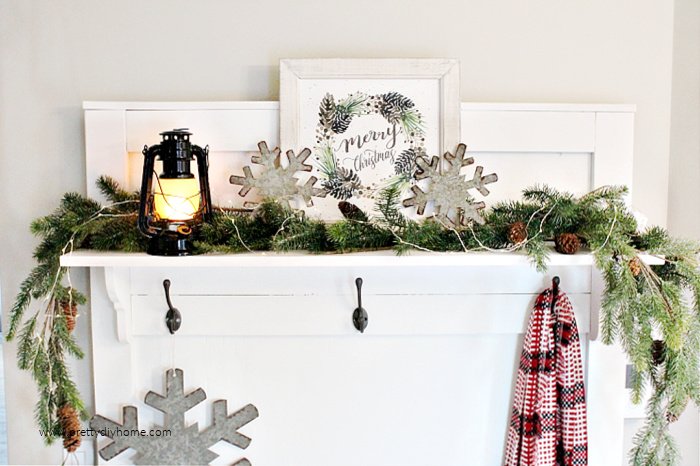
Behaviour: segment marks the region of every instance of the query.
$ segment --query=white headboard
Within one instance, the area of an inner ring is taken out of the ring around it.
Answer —
[[[91,266],[91,295],[96,411],[110,417],[119,416],[121,404],[135,401],[148,388],[157,390],[177,344],[178,365],[196,380],[206,381],[223,399],[242,395],[261,406],[261,421],[248,428],[256,440],[247,452],[255,465],[304,464],[329,466],[325,453],[342,465],[394,466],[397,457],[401,464],[417,466],[498,464],[508,420],[508,406],[527,307],[548,280],[512,254],[513,264],[454,262],[443,256],[439,266],[406,268],[406,261],[357,257],[351,264],[345,256],[323,257],[324,268],[306,260],[303,274],[292,274],[261,257],[248,260],[260,264],[247,268],[237,256],[225,256],[223,266],[215,266],[211,257],[200,256],[201,262],[166,262],[149,257],[95,256],[92,263],[89,255],[80,265]],[[461,136],[478,164],[500,175],[486,203],[517,197],[521,189],[539,182],[579,194],[608,183],[632,185],[634,107],[623,105],[502,104],[462,104]],[[87,194],[99,197],[94,181],[101,175],[109,174],[131,190],[139,188],[143,146],[159,142],[159,131],[188,127],[196,144],[210,146],[210,180],[214,204],[239,206],[243,203],[227,179],[251,161],[240,152],[255,151],[258,140],[278,145],[279,111],[277,102],[140,103],[85,102]],[[580,315],[589,399],[590,465],[621,464],[625,412],[624,355],[616,348],[602,345],[596,338],[601,285],[589,257],[563,256],[567,261],[553,264],[550,272],[561,275]],[[173,339],[162,326],[162,279],[172,277],[175,297],[185,310],[182,333]],[[354,304],[352,279],[364,275],[373,328],[359,338],[347,319]],[[348,385],[343,364],[356,365],[358,354],[370,361],[382,360],[386,371],[375,374],[358,369],[352,382],[363,389],[358,392]],[[356,430],[368,451],[341,451]],[[132,361],[119,374],[113,370],[115,360]],[[412,381],[407,389],[391,371],[395,369]],[[381,413],[393,410],[407,419],[385,419]],[[355,398],[366,401],[363,412],[348,404]],[[280,370],[289,376],[286,386],[277,387]],[[291,424],[302,441],[287,440]],[[398,422],[406,437],[394,438]],[[289,359],[284,368],[278,366],[281,353]],[[314,405],[318,412],[303,411],[301,407]],[[425,409],[413,409],[418,396]],[[196,419],[207,424],[203,410]],[[430,330],[421,323],[431,318]],[[229,358],[231,350],[241,359]]]
[[[540,182],[581,194],[601,185],[622,184],[632,187],[634,107],[629,105],[507,104],[483,104],[463,103],[461,113],[461,138],[478,164],[484,166],[487,173],[499,173],[499,182],[490,186],[491,194],[486,200],[487,205],[499,200],[516,198],[523,188]],[[110,174],[129,188],[138,189],[141,174],[143,146],[159,143],[159,131],[187,126],[193,134],[193,141],[210,147],[210,175],[214,204],[238,206],[242,203],[235,188],[228,183],[228,177],[250,162],[248,157],[231,157],[232,153],[257,151],[256,143],[265,139],[271,147],[279,144],[279,107],[277,102],[215,102],[193,103],[121,102],[85,102],[88,195],[98,196],[94,182],[101,174]]]

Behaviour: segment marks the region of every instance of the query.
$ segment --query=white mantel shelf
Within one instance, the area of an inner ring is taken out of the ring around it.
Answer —
[[[254,267],[292,267],[296,268],[311,267],[453,267],[504,266],[522,266],[531,264],[529,257],[522,253],[474,252],[465,253],[457,252],[436,253],[432,252],[413,252],[399,256],[391,250],[356,253],[336,254],[283,253],[262,252],[231,254],[209,254],[180,257],[151,256],[144,253],[109,252],[86,250],[80,250],[61,256],[60,265],[67,267],[229,267],[237,268]],[[594,259],[590,253],[584,252],[573,255],[567,255],[551,252],[548,261],[549,266],[594,266]],[[643,254],[642,259],[646,264],[657,265],[663,264],[663,259]]]

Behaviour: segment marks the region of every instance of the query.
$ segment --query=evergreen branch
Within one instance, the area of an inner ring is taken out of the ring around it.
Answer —
[[[544,272],[551,249],[547,242],[563,233],[573,233],[584,240],[605,280],[600,332],[604,343],[619,342],[634,365],[632,400],[639,403],[647,387],[653,393],[647,404],[647,418],[644,428],[638,432],[630,458],[633,465],[678,464],[678,451],[668,429],[669,420],[678,416],[691,400],[700,403],[700,274],[698,267],[699,244],[670,237],[666,231],[657,227],[640,232],[624,201],[625,187],[604,187],[580,197],[541,185],[524,190],[522,200],[500,203],[484,213],[485,224],[459,231],[432,219],[419,222],[404,218],[400,208],[402,185],[394,181],[378,193],[375,219],[344,205],[348,219],[330,225],[307,218],[272,200],[265,200],[254,212],[214,212],[210,222],[202,226],[195,245],[199,253],[211,251],[236,252],[250,250],[338,252],[392,248],[399,254],[412,250],[437,251],[464,251],[481,250],[526,253],[537,269]],[[37,264],[21,284],[10,313],[8,340],[18,337],[18,365],[33,376],[40,396],[34,412],[39,426],[50,434],[44,438],[49,444],[59,433],[56,410],[66,402],[86,415],[80,396],[67,368],[65,356],[82,357],[82,352],[69,330],[61,302],[84,304],[86,298],[71,286],[69,278],[59,264],[60,255],[75,248],[142,251],[146,243],[136,227],[137,194],[124,191],[115,181],[105,177],[99,179],[100,190],[114,204],[105,206],[76,193],[66,193],[56,211],[31,223],[31,231],[41,239],[34,253]],[[518,221],[524,223],[528,238],[513,245],[508,238],[509,227]],[[319,167],[328,174],[337,169],[332,152],[327,146]],[[641,251],[666,259],[662,266],[648,266],[637,257]],[[341,101],[337,106],[345,113],[361,112],[360,99]],[[328,119],[338,108],[329,99],[323,111]],[[25,315],[34,301],[42,300],[38,309],[24,322]]]
[[[99,177],[96,183],[99,190],[111,203],[115,204],[139,202],[140,198],[139,192],[129,192],[121,188],[117,181],[110,177],[104,175]]]

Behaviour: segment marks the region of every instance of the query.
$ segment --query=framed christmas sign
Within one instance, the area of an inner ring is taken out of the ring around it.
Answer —
[[[363,209],[372,210],[380,193],[388,187],[395,187],[408,196],[412,185],[416,183],[417,158],[438,155],[455,148],[459,141],[459,61],[450,59],[286,59],[280,61],[280,121],[282,149],[298,152],[307,147],[311,150],[310,169],[301,181],[316,179],[315,186],[324,190],[325,197],[314,200],[310,213],[328,220],[339,218],[338,201],[348,201]]]

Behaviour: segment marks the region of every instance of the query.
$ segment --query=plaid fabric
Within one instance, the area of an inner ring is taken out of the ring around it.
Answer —
[[[552,289],[547,289],[538,296],[529,323],[522,350],[506,447],[504,466],[575,466],[588,465],[587,420],[579,335],[572,306],[567,296],[560,291],[556,298],[554,310],[551,309]]]

